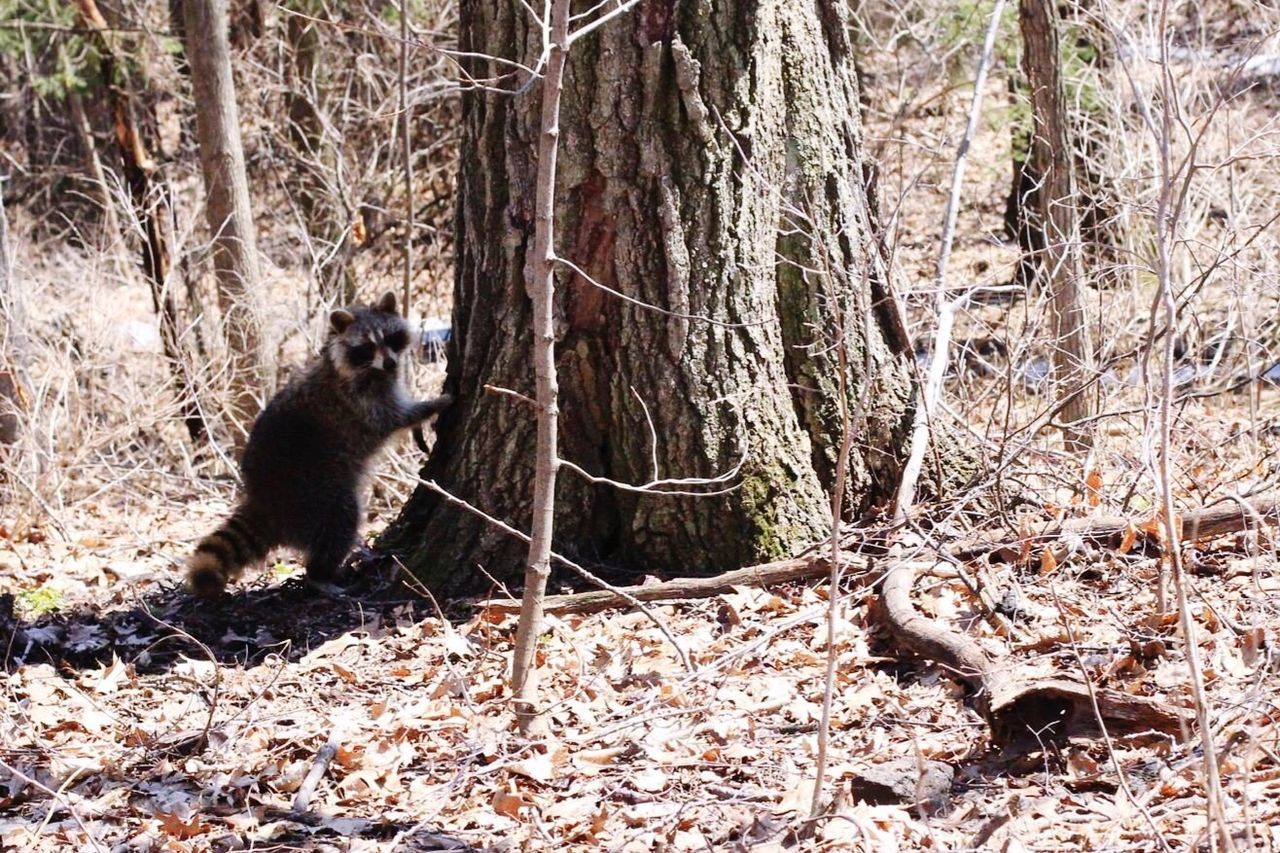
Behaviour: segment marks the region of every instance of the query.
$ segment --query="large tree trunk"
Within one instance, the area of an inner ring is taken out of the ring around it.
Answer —
[[[857,89],[842,3],[822,17],[800,0],[716,5],[647,2],[572,47],[561,115],[556,249],[600,284],[669,313],[644,309],[563,270],[556,285],[561,457],[597,476],[639,485],[659,478],[712,478],[738,469],[726,483],[673,487],[707,496],[636,493],[562,470],[557,494],[556,550],[622,572],[706,573],[788,555],[830,530],[828,500],[840,441],[836,339],[842,327],[856,435],[847,484],[852,515],[887,502],[896,484],[911,395],[906,337],[878,271],[862,171]],[[530,305],[525,288],[526,255],[531,249],[539,101],[536,87],[520,96],[474,89],[463,98],[463,157],[459,179],[456,289],[447,386],[459,399],[440,419],[438,440],[423,475],[486,512],[525,530],[529,525],[535,421],[531,407],[486,385],[532,395]],[[490,584],[478,567],[506,582],[519,578],[526,546],[421,488],[381,540],[437,591],[463,594]],[[461,6],[460,50],[536,65],[542,39],[519,4],[489,0]],[[518,90],[510,64],[467,59],[465,73]]]
[[[228,43],[228,14],[226,0],[185,0],[184,9],[187,57],[190,63],[201,161],[207,195],[206,212],[212,235],[217,288],[231,361],[232,418],[238,430],[237,446],[241,446],[260,407],[260,399],[273,386],[273,358],[263,335],[260,287],[261,280]]]

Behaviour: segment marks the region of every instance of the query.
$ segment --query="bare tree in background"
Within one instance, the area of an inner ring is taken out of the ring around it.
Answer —
[[[238,429],[237,445],[241,445],[260,406],[259,400],[273,385],[273,366],[270,348],[265,343],[261,320],[260,272],[242,147],[228,39],[228,10],[226,0],[185,0],[184,9],[187,54],[191,67],[201,161],[207,195],[206,215],[213,235],[213,253],[217,287],[231,358],[232,417]]]
[[[85,169],[92,183],[102,211],[102,234],[106,241],[118,239],[120,232],[119,220],[116,213],[109,182],[98,151],[80,91],[74,86],[66,86],[66,96],[71,116],[72,126],[84,158]]]
[[[345,304],[355,300],[356,286],[351,261],[357,246],[343,202],[343,194],[335,184],[339,181],[340,155],[334,139],[325,138],[332,130],[332,123],[326,114],[330,82],[321,41],[321,23],[309,14],[287,14],[286,39],[289,50],[288,87],[285,96],[288,118],[288,138],[303,166],[296,192],[308,229],[318,245],[312,264],[322,299]],[[311,8],[301,3],[303,10]]]
[[[1057,12],[1052,0],[1020,0],[1019,17],[1024,44],[1023,65],[1031,92],[1033,127],[1029,156],[1030,171],[1040,182],[1036,196],[1036,216],[1044,235],[1044,253],[1039,266],[1041,282],[1052,292],[1053,361],[1058,394],[1066,398],[1061,413],[1068,450],[1078,451],[1089,446],[1088,433],[1079,425],[1094,413],[1090,395],[1081,390],[1091,371],[1092,349],[1083,301],[1084,280],[1080,254],[1080,237],[1072,153],[1062,75]]]
[[[10,249],[4,199],[4,181],[0,179],[0,317],[4,322],[4,330],[0,337],[0,396],[4,402],[4,408],[0,410],[0,445],[9,445],[16,441],[18,434],[18,414],[21,410],[21,397],[18,381],[19,364],[23,354],[24,319],[21,302],[16,292],[10,258]]]
[[[91,36],[100,56],[99,76],[107,88],[112,112],[113,129],[124,178],[129,190],[133,216],[141,238],[141,260],[158,320],[163,351],[171,373],[188,434],[193,442],[201,442],[207,437],[207,425],[196,400],[194,388],[188,371],[175,301],[169,285],[173,259],[173,194],[164,174],[149,152],[143,129],[138,120],[133,77],[127,57],[119,51],[120,34],[109,26],[94,0],[78,0],[77,9],[81,24]]]
[[[1121,198],[1126,169],[1122,139],[1136,128],[1126,128],[1126,110],[1113,104],[1107,94],[1111,91],[1110,69],[1115,60],[1115,48],[1091,9],[1091,3],[1056,6],[1054,26],[1058,39],[1058,57],[1065,95],[1067,139],[1071,146],[1081,257],[1090,284],[1099,288],[1121,286],[1132,271],[1133,227]],[[1015,281],[1025,286],[1034,280],[1043,260],[1046,238],[1038,211],[1042,177],[1029,160],[1034,119],[1029,108],[1024,117],[1019,110],[1010,124],[1012,148],[1012,184],[1005,203],[1005,229],[1010,238],[1015,239],[1023,253]],[[1010,96],[1022,103],[1030,97],[1025,74],[1011,66],[1008,81]]]

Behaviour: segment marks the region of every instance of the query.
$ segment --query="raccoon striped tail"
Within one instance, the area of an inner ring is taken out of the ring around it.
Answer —
[[[214,598],[222,594],[227,584],[239,578],[245,566],[261,561],[266,555],[271,545],[268,538],[242,506],[216,530],[200,541],[188,561],[188,583],[193,593],[202,598]]]

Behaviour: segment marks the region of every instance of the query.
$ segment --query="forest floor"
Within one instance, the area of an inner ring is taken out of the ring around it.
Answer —
[[[182,428],[147,389],[165,381],[155,342],[144,333],[149,307],[139,290],[97,288],[68,299],[40,328],[73,328],[81,350],[70,400],[46,404],[70,423],[48,429],[57,451],[0,513],[0,636],[4,665],[0,726],[0,850],[636,850],[855,849],[1144,850],[1206,846],[1205,776],[1196,734],[1083,737],[1033,748],[1003,749],[946,667],[904,656],[879,625],[870,576],[848,576],[834,649],[837,663],[824,817],[808,825],[826,661],[827,584],[813,581],[655,605],[652,614],[615,611],[550,619],[539,660],[552,737],[532,742],[517,736],[505,683],[515,618],[492,609],[456,602],[443,619],[434,602],[390,584],[396,568],[369,561],[349,598],[318,597],[301,582],[295,562],[279,561],[212,605],[192,600],[181,586],[181,563],[193,542],[230,509],[235,484],[222,461],[184,456]],[[1032,673],[1077,678],[1186,709],[1192,705],[1187,657],[1174,619],[1156,615],[1157,558],[1138,550],[1081,549],[1052,565],[1031,549],[1015,564],[969,567],[996,600],[1012,596],[1013,633],[1002,630],[954,573],[926,576],[916,591],[918,609]],[[1273,533],[1231,535],[1187,550],[1197,642],[1231,825],[1242,847],[1280,849],[1279,572]],[[1178,505],[1192,509],[1270,483],[1280,435],[1280,389],[1263,381],[1237,392],[1187,399],[1177,411]],[[1008,473],[1044,498],[1041,510],[1004,523],[1015,542],[1022,525],[1045,520],[1122,514],[1139,526],[1151,518],[1147,409],[1100,433],[1094,485],[1046,439],[1026,448]],[[410,486],[417,458],[407,439],[390,452],[376,487],[371,530],[386,523]],[[27,255],[22,262],[52,293],[74,258]],[[964,368],[952,388],[974,406],[999,382]],[[916,789],[925,761],[950,767],[950,786]],[[92,399],[130,408],[102,419]]]
[[[550,618],[538,661],[552,735],[532,742],[516,734],[506,678],[515,617],[469,602],[438,605],[393,583],[395,567],[369,560],[349,597],[318,596],[303,585],[295,562],[275,562],[217,603],[194,602],[182,587],[181,564],[192,544],[230,508],[235,488],[226,461],[190,453],[171,402],[145,287],[136,278],[104,284],[100,255],[42,245],[17,221],[19,267],[32,283],[43,375],[32,401],[31,466],[13,470],[15,499],[0,508],[0,851],[439,850],[1109,850],[1208,849],[1205,773],[1198,732],[1083,737],[1013,750],[995,744],[973,700],[943,666],[903,655],[880,626],[871,576],[847,576],[835,638],[836,684],[822,818],[809,823],[826,664],[827,583],[815,580],[654,605],[651,613],[613,611]],[[1158,558],[1142,550],[1077,547],[1062,561],[1029,549],[1015,563],[969,567],[1007,607],[1013,631],[1002,628],[955,573],[924,576],[915,606],[1017,666],[1191,708],[1193,700],[1186,644],[1175,619],[1156,611]],[[1107,393],[1112,410],[1088,463],[1067,459],[1050,435],[1019,435],[1047,402],[1032,379],[1034,323],[1044,306],[1026,299],[979,304],[961,318],[948,400],[981,447],[1000,449],[1001,473],[1042,498],[1036,513],[998,520],[1013,539],[1035,521],[1122,515],[1140,527],[1153,517],[1154,378]],[[1263,529],[1185,548],[1191,612],[1229,824],[1241,849],[1280,850],[1280,569],[1275,532]],[[1176,501],[1187,510],[1274,486],[1280,437],[1280,388],[1260,380],[1220,394],[1223,375],[1205,375],[1215,393],[1185,395],[1175,411]],[[927,340],[929,291],[957,124],[968,99],[962,86],[937,98],[929,119],[871,128],[869,147],[899,170],[881,197],[908,199],[892,226],[916,336]],[[981,285],[1007,282],[1018,251],[999,235],[1010,154],[1002,82],[991,84],[991,107],[975,145],[952,269],[955,280]],[[1263,272],[1196,305],[1197,329],[1273,316],[1279,289],[1274,255]],[[1135,338],[1149,317],[1150,281],[1098,297],[1109,348]],[[378,530],[412,486],[418,459],[406,441],[384,461],[368,527]],[[280,308],[293,362],[311,346],[305,312]],[[1028,346],[1026,359],[1007,349],[1002,374],[985,370],[983,340],[993,336]],[[951,785],[921,798],[925,761],[947,765]],[[933,152],[934,164],[907,175],[915,151]],[[953,523],[947,537],[973,532]]]
[[[407,850],[1157,849],[1153,827],[1176,850],[1205,846],[1205,802],[1197,738],[1138,735],[1055,743],[1024,751],[999,749],[962,688],[940,666],[900,657],[875,620],[868,577],[850,577],[836,637],[837,672],[826,799],[834,798],[808,841],[798,837],[810,806],[825,667],[826,585],[801,583],[654,606],[653,614],[686,651],[691,670],[648,614],[611,612],[552,618],[542,644],[540,670],[553,736],[531,743],[516,734],[505,679],[515,618],[464,605],[444,619],[429,599],[388,595],[388,566],[365,566],[366,585],[347,598],[318,597],[300,582],[293,564],[278,564],[217,603],[196,602],[182,589],[175,563],[226,503],[173,492],[164,512],[79,512],[63,517],[64,531],[34,526],[0,529],[5,684],[0,741],[0,850]],[[916,606],[1035,672],[1072,677],[1084,668],[1095,684],[1190,707],[1187,664],[1174,620],[1155,616],[1155,558],[1088,550],[1047,570],[1037,561],[996,571],[1002,585],[1017,590],[1016,636],[1000,636],[957,577],[925,578]],[[1280,846],[1280,715],[1276,713],[1280,570],[1265,537],[1235,536],[1190,552],[1196,631],[1233,828],[1255,850]],[[950,786],[913,805],[917,762],[942,762],[955,773]],[[1090,515],[1082,503],[1064,514]]]

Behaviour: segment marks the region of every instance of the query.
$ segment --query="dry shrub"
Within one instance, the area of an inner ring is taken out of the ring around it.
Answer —
[[[141,229],[118,177],[107,99],[94,83],[95,58],[69,30],[33,42],[39,49],[4,57],[5,74],[0,156],[25,166],[5,186],[16,254],[15,291],[27,306],[21,375],[24,392],[19,441],[5,452],[0,498],[11,510],[1,522],[24,529],[33,524],[65,525],[64,518],[87,503],[123,514],[134,501],[186,501],[194,494],[230,499],[234,483],[226,410],[226,353],[212,279],[190,90],[166,3],[138,1],[102,6],[112,23],[126,31],[122,44],[136,73],[140,121],[172,197],[173,265],[165,289],[177,305],[182,353],[176,366],[163,356],[147,282],[139,269]],[[279,351],[283,380],[318,348],[328,310],[341,295],[325,290],[325,276],[338,266],[347,269],[356,300],[371,300],[388,288],[402,293],[403,242],[408,230],[402,153],[397,136],[400,107],[398,4],[297,2],[276,6],[233,2],[235,63],[252,198],[263,261],[268,333]],[[452,197],[457,101],[446,56],[438,48],[452,45],[454,5],[438,0],[413,0],[406,89],[409,93],[414,171],[414,260],[410,316],[447,317],[451,271]],[[93,146],[105,169],[120,233],[105,232],[100,189],[82,177],[87,154],[65,117],[67,98],[55,75],[69,62],[80,76]],[[390,450],[389,476],[375,487],[375,512],[398,503],[417,464],[417,453],[407,441]],[[304,151],[291,133],[289,104],[301,95],[324,109],[318,148]],[[310,79],[300,80],[288,33],[290,21],[307,21],[325,61]],[[211,428],[211,441],[193,444],[182,425],[185,400],[193,400]],[[440,381],[437,368],[418,369],[413,385],[429,394]],[[307,217],[299,195],[313,192],[314,214]],[[48,13],[41,7],[18,4],[14,15]],[[266,14],[255,32],[254,11]]]

